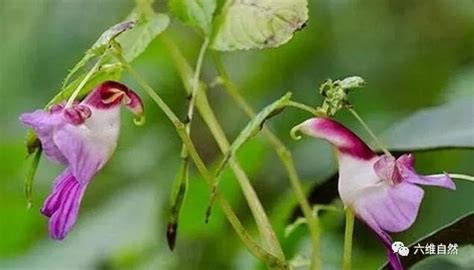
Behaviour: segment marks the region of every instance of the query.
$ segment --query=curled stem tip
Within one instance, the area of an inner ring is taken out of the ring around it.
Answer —
[[[293,127],[290,132],[290,137],[295,140],[299,140],[303,137],[302,136],[297,134],[297,133],[302,131],[300,130],[301,124],[298,125]]]
[[[146,120],[145,116],[143,115],[139,117],[135,117],[133,120],[133,123],[137,126],[143,126],[145,124]]]

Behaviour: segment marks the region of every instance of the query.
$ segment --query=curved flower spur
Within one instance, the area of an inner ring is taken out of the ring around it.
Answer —
[[[20,116],[20,121],[34,129],[40,141],[46,157],[53,162],[66,165],[65,169],[55,180],[51,193],[45,201],[41,213],[49,218],[49,234],[53,239],[60,240],[64,238],[75,223],[79,210],[81,200],[88,184],[97,172],[102,169],[115,151],[120,129],[120,107],[122,103],[140,120],[144,119],[143,103],[136,93],[123,84],[112,81],[107,81],[97,86],[81,103],[75,102],[69,106],[62,104],[53,105],[49,110],[37,110],[31,113],[25,113]]]
[[[379,156],[374,152],[354,133],[337,121],[327,118],[316,117],[305,121],[294,128],[293,132],[300,131],[307,135],[326,140],[336,148],[339,170],[338,190],[345,207],[349,207],[361,221],[368,225],[382,242],[387,250],[388,258],[393,269],[404,269],[397,254],[393,252],[391,248],[392,240],[387,232],[400,232],[409,228],[414,222],[418,212],[424,192],[418,185],[427,185],[438,186],[454,190],[456,186],[447,174],[440,176],[424,176],[417,174],[414,168],[414,159],[412,154],[405,154],[396,159],[392,156],[387,154]]]

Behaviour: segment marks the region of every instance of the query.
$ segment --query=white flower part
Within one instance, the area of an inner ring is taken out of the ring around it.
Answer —
[[[338,153],[339,171],[338,191],[345,206],[350,206],[362,196],[364,192],[369,188],[382,185],[387,185],[376,174],[373,168],[374,163],[378,160],[379,156],[375,156],[369,160],[359,159],[352,156],[341,153]]]
[[[120,106],[116,106],[116,107],[108,109],[103,109],[91,108],[92,113],[93,117],[88,118],[83,125],[89,130],[86,134],[92,144],[96,145],[98,149],[103,149],[106,157],[106,161],[111,157],[115,150],[117,144],[118,138],[120,131]]]
[[[113,154],[116,147],[120,128],[120,106],[106,109],[91,108],[91,117],[86,120],[83,124],[79,125],[66,124],[65,126],[56,130],[53,136],[55,143],[67,159],[72,169],[72,173],[80,183],[86,183],[103,167]]]

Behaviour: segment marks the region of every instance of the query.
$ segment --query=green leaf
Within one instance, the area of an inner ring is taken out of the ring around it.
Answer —
[[[229,51],[247,49],[253,49],[274,48],[286,43],[292,38],[294,32],[302,28],[308,19],[308,5],[307,0],[277,1],[264,0],[237,0],[233,1],[227,1],[221,12],[216,18],[214,24],[213,35],[211,41],[211,48],[222,51]]]
[[[82,68],[92,59],[101,55],[105,52],[110,42],[118,36],[126,31],[131,29],[135,26],[136,22],[135,20],[126,20],[115,25],[111,27],[102,34],[89,50],[87,50],[83,58],[77,63],[74,66],[69,72],[63,82],[62,88],[65,88],[72,76],[78,72]]]
[[[279,99],[271,104],[267,106],[254,117],[240,133],[238,136],[230,146],[230,147],[223,159],[222,163],[217,172],[217,176],[220,171],[224,168],[228,161],[231,156],[233,156],[242,145],[256,135],[262,128],[265,121],[279,113],[287,106],[289,101],[291,97],[291,93],[289,92]]]
[[[102,82],[108,80],[118,80],[121,76],[123,69],[122,64],[117,63],[115,64],[110,64],[101,66],[97,72],[93,74],[86,84],[82,88],[79,93],[78,98],[80,99],[86,95]],[[45,108],[47,108],[51,105],[68,99],[79,85],[86,75],[87,74],[81,74],[80,76],[68,85],[63,89],[58,92],[48,103]]]
[[[169,23],[169,17],[165,14],[159,14],[154,12],[145,14],[139,14],[134,12],[129,16],[137,20],[137,24],[135,28],[120,36],[116,39],[121,45],[124,58],[129,62],[133,61],[137,57],[141,54],[156,37],[168,27]]]
[[[179,19],[184,23],[198,28],[203,31],[207,35],[209,35],[212,27],[213,15],[216,8],[216,0],[170,0],[168,4],[170,11]]]
[[[423,150],[441,148],[450,148],[454,147],[461,148],[474,148],[474,126],[472,121],[472,117],[474,112],[474,98],[470,98],[450,103],[436,107],[424,109],[417,112],[405,119],[397,123],[385,133],[383,140],[388,146],[390,150]]]
[[[26,176],[24,189],[27,200],[27,208],[31,208],[32,204],[32,188],[36,171],[40,161],[41,155],[42,150],[39,148],[32,153],[29,157],[31,160],[28,166],[27,174]]]

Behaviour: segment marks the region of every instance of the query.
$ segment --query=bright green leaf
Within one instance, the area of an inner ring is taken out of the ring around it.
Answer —
[[[135,20],[126,20],[115,25],[111,27],[102,34],[89,50],[87,50],[85,54],[81,60],[75,64],[73,68],[69,72],[63,82],[62,88],[65,88],[74,74],[75,74],[89,62],[90,60],[103,54],[111,41],[124,32],[131,29],[135,26],[136,22]]]
[[[284,0],[236,0],[234,1],[227,1],[222,11],[216,18],[214,25],[214,32],[211,41],[211,48],[223,51],[229,51],[245,49],[260,49],[277,47],[289,41],[292,37],[294,32],[303,27],[308,18],[308,5],[307,0],[294,0],[290,1]]]
[[[397,123],[385,133],[383,140],[388,146],[390,150],[408,150],[412,151],[421,150],[450,147],[469,148],[474,148],[474,126],[472,120],[474,113],[474,98],[469,98],[435,107],[424,109],[417,112],[411,116]]]
[[[27,207],[31,209],[32,203],[32,188],[36,171],[40,161],[42,149],[36,149],[29,158],[31,159],[30,163],[28,165],[27,175],[26,176],[24,190],[25,190],[25,194],[27,198]]]
[[[120,36],[116,39],[122,47],[123,55],[127,62],[130,62],[140,55],[157,36],[166,29],[169,23],[169,17],[165,14],[161,14],[153,13],[145,15],[135,15],[135,13],[132,13],[131,17],[138,16],[138,21],[136,27],[130,31]]]
[[[170,0],[168,6],[172,13],[179,19],[184,23],[191,25],[200,29],[207,35],[209,35],[212,27],[213,15],[216,8],[216,0]]]
[[[231,145],[228,151],[225,155],[218,169],[217,176],[225,166],[229,160],[231,156],[233,156],[242,145],[256,135],[262,128],[265,121],[284,110],[289,103],[291,96],[290,92],[271,104],[267,106],[254,117],[240,133]]]

